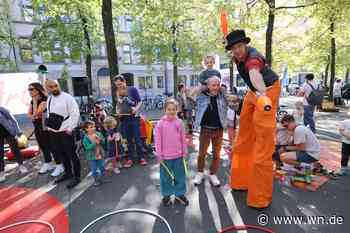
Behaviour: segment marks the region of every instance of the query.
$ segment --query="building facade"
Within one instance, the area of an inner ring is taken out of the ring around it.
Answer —
[[[78,59],[67,58],[61,55],[70,53],[69,48],[62,48],[59,42],[55,43],[53,50],[46,52],[39,52],[31,42],[33,31],[45,19],[45,15],[34,11],[31,0],[6,0],[10,2],[9,18],[10,16],[10,28],[11,32],[19,44],[11,48],[5,45],[0,46],[0,52],[1,56],[6,56],[15,63],[19,72],[35,72],[40,64],[44,64],[48,68],[47,78],[52,79],[59,79],[66,78],[67,88],[69,92],[75,95],[79,95],[79,93],[74,93],[76,83],[75,80],[81,80],[86,77],[84,60],[82,56]],[[128,73],[134,76],[134,86],[140,89],[141,95],[151,97],[160,94],[169,93],[173,93],[173,65],[169,62],[149,65],[141,64],[140,56],[138,50],[132,46],[130,34],[132,25],[132,18],[127,16],[116,17],[118,28],[118,36],[122,37],[123,44],[118,47],[118,61],[120,73]],[[106,48],[104,44],[100,44],[94,48],[92,64],[92,92],[95,97],[103,97],[110,96],[110,83]],[[178,71],[179,79],[188,86],[193,86],[198,84],[198,72],[194,72],[191,67],[180,67]],[[1,73],[7,71],[0,69]]]

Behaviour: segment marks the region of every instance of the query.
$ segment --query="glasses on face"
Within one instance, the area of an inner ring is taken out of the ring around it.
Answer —
[[[28,88],[28,91],[34,91],[36,89],[32,88]]]
[[[55,88],[59,86],[57,85],[52,85],[48,86],[48,88]]]

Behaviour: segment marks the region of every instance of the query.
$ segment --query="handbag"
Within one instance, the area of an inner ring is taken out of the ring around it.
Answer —
[[[68,115],[65,119],[64,117],[60,115],[55,113],[51,113],[50,111],[51,99],[53,98],[50,98],[48,108],[48,112],[49,116],[45,121],[45,126],[48,128],[50,128],[55,130],[59,130],[63,122],[69,118],[69,116]]]

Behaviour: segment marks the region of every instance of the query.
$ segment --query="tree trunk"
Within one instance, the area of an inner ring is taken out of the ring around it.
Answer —
[[[266,50],[265,54],[266,58],[266,64],[271,67],[272,63],[272,51],[273,35],[275,16],[275,0],[269,0],[268,3],[269,7],[269,11],[267,27],[266,32],[266,46],[265,50]]]
[[[349,75],[349,71],[350,73],[349,68],[346,69],[345,80],[346,85],[348,83]]]
[[[91,43],[90,36],[88,30],[87,18],[81,14],[80,9],[79,11],[80,17],[82,21],[83,26],[84,36],[85,41],[88,51],[86,54],[85,61],[86,69],[86,73],[88,80],[88,91],[89,95],[92,95],[92,68]],[[89,99],[91,98],[88,98],[88,102],[90,102]]]
[[[118,62],[118,58],[117,51],[115,43],[115,38],[113,26],[112,5],[112,0],[103,0],[102,5],[102,16],[104,33],[107,51],[107,54],[110,74],[111,90],[112,99],[113,103],[113,112],[115,112],[116,102],[116,89],[114,85],[113,80],[114,76],[118,74],[119,73]]]
[[[331,28],[330,26],[331,34],[331,56],[330,73],[331,77],[330,78],[330,100],[333,100],[333,89],[335,78],[335,65],[336,47],[334,31],[334,22],[332,19],[331,24]]]
[[[325,70],[324,84],[327,89],[328,87],[328,80],[329,70],[330,60],[328,60]]]
[[[173,80],[174,84],[173,91],[174,96],[176,97],[177,92],[178,78],[178,51],[176,41],[176,36],[177,26],[174,22],[172,26],[173,42],[172,46],[173,54]]]

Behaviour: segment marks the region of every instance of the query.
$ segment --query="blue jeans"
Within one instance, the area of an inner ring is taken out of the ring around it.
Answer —
[[[135,153],[135,147],[136,145],[137,156],[138,154],[138,159],[143,159],[144,157],[142,142],[140,134],[140,121],[139,117],[135,117],[131,116],[133,117],[126,117],[121,120],[121,127],[122,127],[125,134],[128,146],[128,153],[129,159],[134,160],[136,159],[134,155]]]
[[[164,160],[163,162],[174,176],[176,181],[173,185],[172,180],[169,175],[165,168],[161,165],[160,166],[160,188],[162,197],[166,196],[170,196],[174,194],[176,196],[180,196],[185,195],[186,191],[186,176],[184,166],[183,157],[175,159],[169,160]]]
[[[308,105],[304,105],[304,124],[305,126],[309,126],[312,132],[315,133],[316,133],[315,123],[314,119],[314,115],[315,107],[313,106]]]
[[[92,170],[92,175],[95,179],[98,176],[97,169],[99,169],[102,177],[103,175],[104,177],[105,171],[104,167],[104,163],[103,159],[98,159],[100,160],[91,160],[89,161],[91,172]]]

